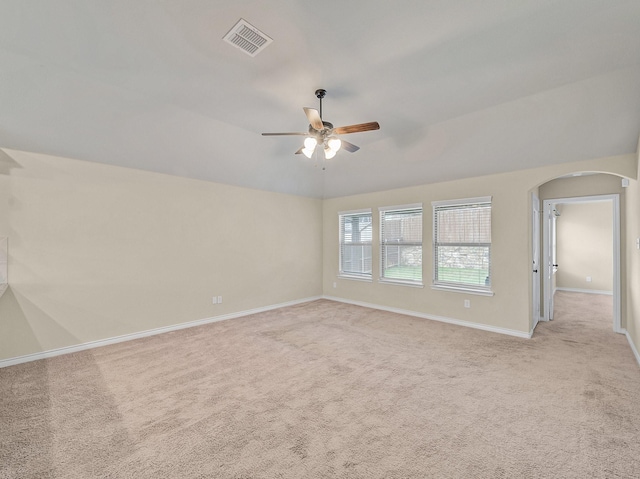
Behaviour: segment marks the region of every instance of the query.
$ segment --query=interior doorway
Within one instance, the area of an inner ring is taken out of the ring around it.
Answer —
[[[558,271],[562,271],[563,265],[559,264],[557,254],[560,242],[567,240],[558,235],[558,220],[562,221],[562,210],[564,205],[586,205],[592,203],[604,204],[610,215],[610,241],[608,246],[611,257],[610,280],[611,295],[613,296],[613,330],[618,333],[622,333],[620,305],[620,216],[619,195],[605,195],[565,198],[559,198],[544,200],[543,204],[542,225],[542,240],[543,250],[541,264],[543,270],[542,275],[543,312],[541,319],[547,321],[554,320],[554,296],[558,288]],[[582,236],[585,240],[591,236],[587,230]],[[607,291],[592,290],[592,292],[603,293],[607,294]],[[575,288],[563,288],[567,290],[582,291]],[[591,277],[586,275],[586,281],[591,282]],[[572,241],[580,241],[579,238]]]

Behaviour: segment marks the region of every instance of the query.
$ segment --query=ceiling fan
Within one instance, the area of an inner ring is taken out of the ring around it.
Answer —
[[[336,136],[340,135],[375,130],[380,128],[378,122],[371,122],[339,127],[334,128],[333,124],[322,120],[322,101],[326,94],[326,90],[322,89],[318,89],[314,93],[319,100],[320,106],[319,111],[315,109],[304,107],[303,109],[310,124],[307,132],[267,133],[262,133],[263,136],[274,136],[299,135],[308,137],[304,140],[304,146],[294,153],[297,154],[303,153],[307,158],[311,158],[318,145],[324,149],[325,159],[332,159],[341,148],[351,152],[357,151],[359,147]]]

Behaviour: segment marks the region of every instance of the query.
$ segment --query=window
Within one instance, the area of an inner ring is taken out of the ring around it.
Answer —
[[[372,272],[372,214],[370,209],[368,210],[363,210],[339,213],[340,249],[339,258],[340,256],[339,275],[341,276],[365,279],[371,280]]]
[[[381,280],[385,281],[422,285],[422,204],[380,208],[381,260]]]
[[[434,268],[433,279],[434,287],[440,287],[490,294],[491,278],[490,258],[491,254],[491,197],[483,197],[451,201],[433,202],[434,247]]]

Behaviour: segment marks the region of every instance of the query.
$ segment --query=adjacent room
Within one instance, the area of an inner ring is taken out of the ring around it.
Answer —
[[[1,0],[0,9],[0,473],[5,478],[169,477],[206,478],[640,477],[640,153],[640,2],[621,0],[338,2],[165,0],[161,2]]]

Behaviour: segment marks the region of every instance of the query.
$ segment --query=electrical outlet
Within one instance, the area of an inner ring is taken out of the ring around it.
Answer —
[[[470,302],[470,300],[464,300],[464,306],[465,308],[469,308],[471,307]]]
[[[212,304],[217,304],[218,302],[218,298],[217,296],[213,296],[212,299]]]
[[[337,288],[337,283],[335,282],[333,282],[333,288]]]
[[[592,282],[592,278],[591,276],[587,276],[586,278],[586,282]]]
[[[218,304],[222,304],[223,300],[222,296],[218,296],[217,299]]]

